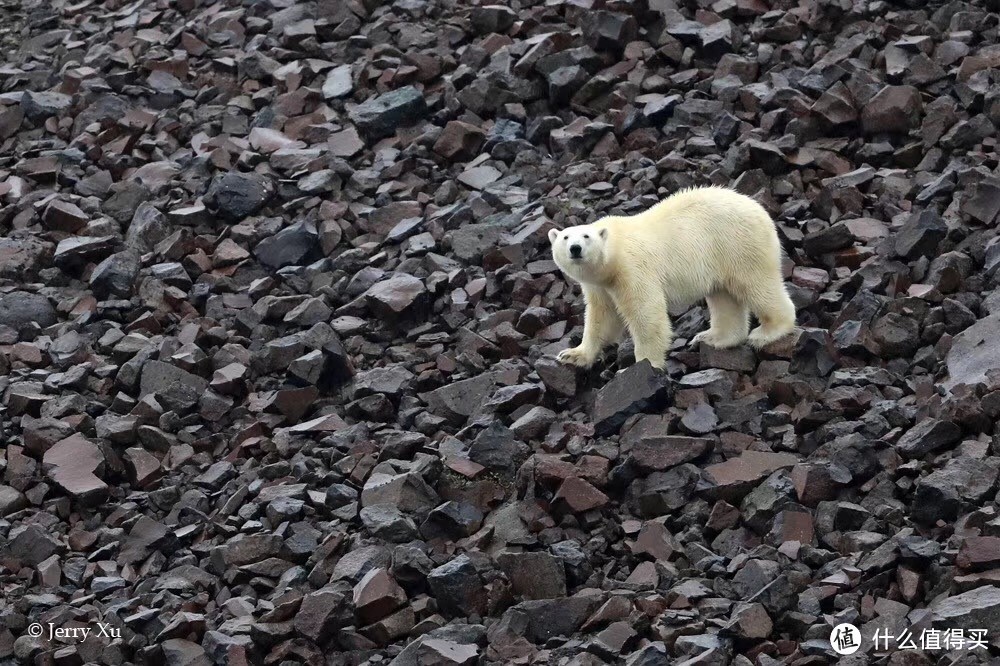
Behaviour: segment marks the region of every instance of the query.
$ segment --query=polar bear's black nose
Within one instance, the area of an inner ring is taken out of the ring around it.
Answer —
[[[580,258],[582,250],[581,245],[575,244],[570,246],[569,250],[572,258]]]

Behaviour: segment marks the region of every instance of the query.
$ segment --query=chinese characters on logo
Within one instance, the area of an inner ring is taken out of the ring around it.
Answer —
[[[948,650],[963,649],[970,650],[987,647],[986,637],[987,629],[946,629],[942,630],[929,628],[922,631],[918,639],[909,630],[904,629],[900,635],[893,635],[887,628],[879,628],[875,633],[873,639],[876,650],[888,650],[893,640],[900,650],[908,649],[933,650]]]
[[[973,650],[979,648],[987,648],[987,629],[923,629],[917,637],[908,629],[904,629],[898,636],[885,627],[876,630],[872,638],[876,652],[883,652],[893,650]],[[836,626],[830,634],[830,643],[832,648],[838,655],[849,655],[858,651],[862,643],[861,631],[856,627],[846,622]]]

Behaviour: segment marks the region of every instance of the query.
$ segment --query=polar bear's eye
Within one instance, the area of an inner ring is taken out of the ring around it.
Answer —
[[[569,240],[569,236],[567,234],[565,237],[564,235],[564,240]]]
[[[589,239],[589,235],[588,234],[584,234],[583,238],[585,239]]]

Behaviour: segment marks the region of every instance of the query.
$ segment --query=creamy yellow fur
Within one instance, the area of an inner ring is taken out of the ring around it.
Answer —
[[[649,360],[654,367],[662,367],[673,336],[667,306],[685,307],[705,298],[710,312],[710,328],[691,340],[726,349],[747,342],[758,348],[789,334],[795,327],[795,308],[788,295],[781,274],[781,248],[773,222],[762,206],[752,199],[722,186],[682,190],[642,213],[631,216],[608,216],[594,223],[549,232],[555,262],[568,277],[581,283],[586,304],[583,340],[580,346],[561,352],[558,360],[585,367],[592,365],[605,345],[617,343],[626,327],[634,340],[636,361]],[[748,334],[750,311],[761,324]],[[570,256],[574,245],[579,257]]]

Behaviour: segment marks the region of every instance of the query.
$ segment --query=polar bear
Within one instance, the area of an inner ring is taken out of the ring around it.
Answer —
[[[757,349],[783,337],[795,328],[795,307],[786,290],[781,271],[782,251],[773,221],[758,202],[731,189],[713,186],[682,190],[641,213],[631,216],[609,216],[592,223],[548,232],[555,262],[565,275],[581,284],[585,301],[585,318],[582,344],[559,353],[559,361],[589,368],[606,345],[617,343],[626,327],[634,340],[636,363],[647,359],[654,367],[662,368],[673,337],[667,306],[686,307],[705,298],[710,314],[710,328],[692,339],[721,349],[748,342]],[[761,324],[748,334],[750,311]]]

